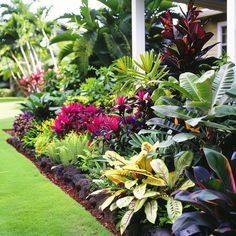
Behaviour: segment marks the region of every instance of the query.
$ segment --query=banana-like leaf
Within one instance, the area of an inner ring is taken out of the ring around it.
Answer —
[[[134,196],[125,196],[127,197],[119,198],[116,202],[117,207],[121,209],[122,208],[129,206],[132,201],[134,198]]]
[[[183,209],[182,204],[180,201],[174,200],[174,198],[172,197],[168,197],[167,204],[167,210],[168,216],[171,222],[174,223],[177,219],[177,218],[181,216],[182,214]]]
[[[179,78],[180,86],[186,90],[191,96],[193,101],[200,101],[201,99],[201,97],[198,90],[195,85],[196,82],[199,78],[195,74],[188,72],[181,74]]]
[[[214,107],[212,112],[215,117],[233,116],[236,116],[236,106],[224,105],[218,105],[220,106],[216,106]]]
[[[194,118],[198,115],[197,114],[192,112],[188,111],[187,110],[177,106],[164,105],[161,105],[157,106],[153,106],[152,109],[157,112],[165,116],[174,118],[178,118],[186,120]]]
[[[155,224],[155,223],[157,216],[158,205],[156,200],[154,200],[147,202],[145,205],[145,212],[147,220],[153,224]]]
[[[132,217],[134,213],[134,211],[132,210],[128,210],[124,215],[121,220],[120,225],[120,231],[121,235],[123,234],[129,224]]]
[[[166,184],[170,183],[169,182],[169,172],[167,167],[164,162],[160,159],[156,159],[151,161],[151,165],[154,171],[157,175],[158,176],[165,181]]]
[[[212,102],[212,106],[216,105],[220,105],[221,98],[226,94],[226,92],[230,90],[231,89],[234,82],[234,68],[233,70],[234,65],[231,63],[229,63],[222,66],[221,66],[220,70],[216,73],[215,79],[213,81],[212,85],[213,95]]]
[[[141,184],[137,186],[136,186],[133,191],[134,196],[138,199],[142,199],[144,194],[145,194],[147,185],[145,184]]]

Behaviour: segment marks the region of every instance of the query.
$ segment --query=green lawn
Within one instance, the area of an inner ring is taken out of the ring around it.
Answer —
[[[13,118],[1,119],[0,115],[0,236],[72,236],[113,235],[101,225],[85,210],[76,202],[67,195],[60,189],[39,173],[38,169],[27,159],[18,153],[9,145],[5,141],[8,135],[1,130],[9,127],[10,129]]]

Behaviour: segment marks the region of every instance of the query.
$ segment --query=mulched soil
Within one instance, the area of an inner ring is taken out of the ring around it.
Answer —
[[[61,178],[57,178],[54,173],[48,172],[48,170],[42,167],[38,161],[34,157],[34,155],[27,154],[31,152],[25,150],[28,148],[23,147],[23,144],[19,142],[16,144],[14,138],[10,138],[6,141],[15,148],[16,148],[16,150],[27,158],[39,169],[40,173],[47,177],[53,183],[58,186],[66,193],[79,203],[88,211],[103,225],[111,232],[116,236],[120,236],[120,233],[115,229],[115,225],[113,223],[109,223],[104,219],[104,215],[101,211],[100,213],[97,208],[94,208],[89,200],[80,197],[79,193],[78,192],[74,187],[69,184],[65,183],[65,181]],[[11,130],[3,130],[6,132],[11,135],[15,133]]]

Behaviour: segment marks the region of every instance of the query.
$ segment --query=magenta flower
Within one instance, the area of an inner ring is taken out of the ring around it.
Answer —
[[[149,101],[151,98],[148,92],[144,93],[146,92],[144,90],[140,90],[135,97],[139,100],[142,101]]]

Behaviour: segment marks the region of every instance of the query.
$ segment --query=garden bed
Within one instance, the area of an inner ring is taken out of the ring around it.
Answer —
[[[13,136],[7,140],[7,142],[14,147],[17,151],[23,155],[28,159],[39,169],[40,173],[46,177],[52,182],[63,190],[67,194],[84,207],[88,211],[105,227],[116,236],[120,236],[120,233],[116,229],[115,225],[115,221],[117,217],[117,211],[112,212],[108,209],[103,211],[100,210],[99,207],[107,196],[103,193],[93,196],[89,198],[87,196],[92,192],[91,188],[91,181],[87,177],[78,167],[72,166],[64,167],[62,164],[58,165],[54,163],[46,156],[42,156],[36,159],[35,156],[35,152],[33,148],[26,147],[23,142],[19,141],[14,135],[13,130],[3,130]],[[124,235],[127,236],[171,236],[171,230],[154,227],[149,224],[141,224],[133,222],[127,229]]]
[[[110,211],[103,211],[103,212],[99,210],[99,205],[103,201],[105,196],[99,196],[93,197],[88,200],[86,198],[91,191],[89,187],[91,185],[90,181],[86,177],[79,169],[73,166],[65,167],[62,165],[56,165],[50,160],[46,156],[35,159],[35,151],[31,148],[25,147],[23,143],[19,141],[13,136],[6,141],[11,145],[20,153],[30,160],[39,170],[41,174],[45,176],[52,182],[59,187],[72,198],[79,203],[88,211],[102,224],[111,232],[115,235],[120,235],[115,228],[114,219]],[[9,134],[13,134],[12,130],[4,130]]]

